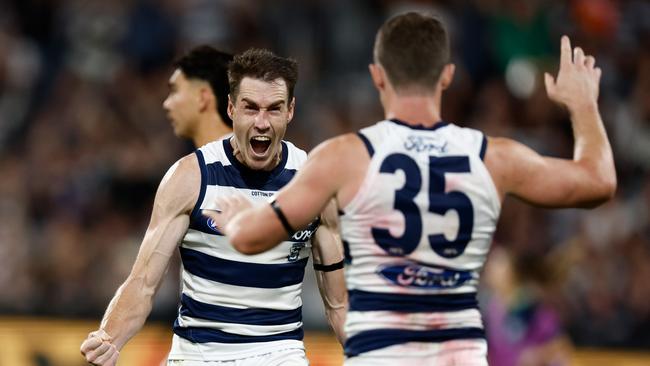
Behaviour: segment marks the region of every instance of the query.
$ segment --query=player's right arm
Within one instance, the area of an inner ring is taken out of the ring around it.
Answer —
[[[544,157],[522,144],[506,138],[489,138],[485,161],[501,197],[507,194],[511,194],[533,204],[546,207],[592,207],[602,203],[614,195],[616,188],[616,175],[611,147],[599,113],[597,103],[601,70],[594,66],[596,60],[591,56],[585,56],[581,48],[572,49],[568,37],[564,36],[561,43],[561,57],[559,73],[556,81],[551,75],[545,74],[546,89],[550,99],[564,106],[570,114],[575,142],[573,160]]]
[[[81,352],[89,363],[96,365],[114,365],[123,345],[140,330],[151,310],[154,296],[166,271],[170,259],[188,228],[190,215],[198,197],[200,182],[200,172],[196,156],[192,154],[183,158],[171,167],[162,179],[155,198],[151,219],[132,269],[127,279],[119,288],[110,303],[102,320],[99,330],[91,333],[81,346]]]

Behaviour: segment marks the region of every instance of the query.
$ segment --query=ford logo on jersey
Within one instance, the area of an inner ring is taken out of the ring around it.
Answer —
[[[290,253],[287,258],[289,262],[293,262],[298,260],[299,258],[300,251],[306,246],[306,242],[311,239],[311,238],[320,225],[320,218],[317,218],[308,225],[308,227],[303,230],[298,231],[294,233],[290,239],[290,241],[294,242],[290,250]]]
[[[471,271],[460,271],[444,268],[423,266],[415,263],[396,263],[380,266],[376,272],[392,283],[402,287],[431,288],[437,288],[444,289],[460,287],[468,281],[473,278]]]
[[[435,137],[421,136],[409,135],[404,143],[404,148],[409,151],[424,152],[436,151],[442,153],[446,153],[447,149],[448,142],[443,139],[439,137]]]
[[[304,242],[310,239],[313,234],[316,231],[307,229],[295,232],[291,238],[291,241],[300,242]]]
[[[289,241],[298,242],[305,242],[309,240],[318,228],[320,224],[320,218],[317,218],[309,224],[304,230],[300,230],[294,233]]]

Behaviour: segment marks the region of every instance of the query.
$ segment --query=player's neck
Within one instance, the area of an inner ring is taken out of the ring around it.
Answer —
[[[233,131],[223,123],[219,117],[213,117],[200,120],[195,131],[193,138],[193,143],[197,148],[202,146],[213,141],[218,140],[222,138]]]
[[[386,106],[385,113],[386,119],[397,119],[407,124],[420,125],[430,127],[441,121],[440,104],[440,96],[436,94],[434,95],[418,95],[400,96],[394,95]]]

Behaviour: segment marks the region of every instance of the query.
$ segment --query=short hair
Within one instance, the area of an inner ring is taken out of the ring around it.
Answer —
[[[236,99],[241,81],[246,77],[262,80],[266,82],[271,82],[279,78],[285,81],[288,93],[288,102],[292,101],[294,94],[294,88],[297,82],[298,76],[298,67],[297,63],[294,59],[281,57],[266,49],[261,49],[251,48],[242,53],[235,56],[228,69],[228,74],[230,89],[233,99]]]
[[[174,66],[181,70],[187,79],[198,79],[208,83],[216,99],[216,103],[217,111],[226,125],[232,127],[232,121],[227,114],[229,86],[227,72],[229,63],[234,59],[231,54],[220,51],[208,45],[202,45],[194,48],[175,62]]]
[[[408,12],[394,17],[385,22],[377,33],[374,50],[374,62],[381,64],[386,72],[388,79],[396,90],[400,91],[412,89],[430,91],[434,90],[444,66],[449,62],[450,56],[449,44],[447,31],[439,18],[414,12]]]

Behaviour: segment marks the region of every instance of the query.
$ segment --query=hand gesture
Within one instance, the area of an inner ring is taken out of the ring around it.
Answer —
[[[81,353],[91,365],[102,366],[115,366],[119,356],[119,352],[115,346],[111,343],[113,339],[102,329],[89,333],[88,337],[82,344],[80,348]]]
[[[233,218],[237,214],[253,206],[245,197],[236,194],[229,196],[217,198],[216,203],[217,210],[203,210],[202,214],[212,219],[217,229],[227,236],[226,226]]]
[[[561,40],[561,48],[560,67],[556,80],[549,74],[545,72],[545,82],[547,93],[550,99],[557,103],[566,107],[570,112],[574,112],[583,108],[596,106],[599,92],[599,83],[601,75],[601,69],[595,66],[595,58],[589,55],[585,55],[582,49],[579,47],[572,49],[570,41],[567,36],[563,36]]]

